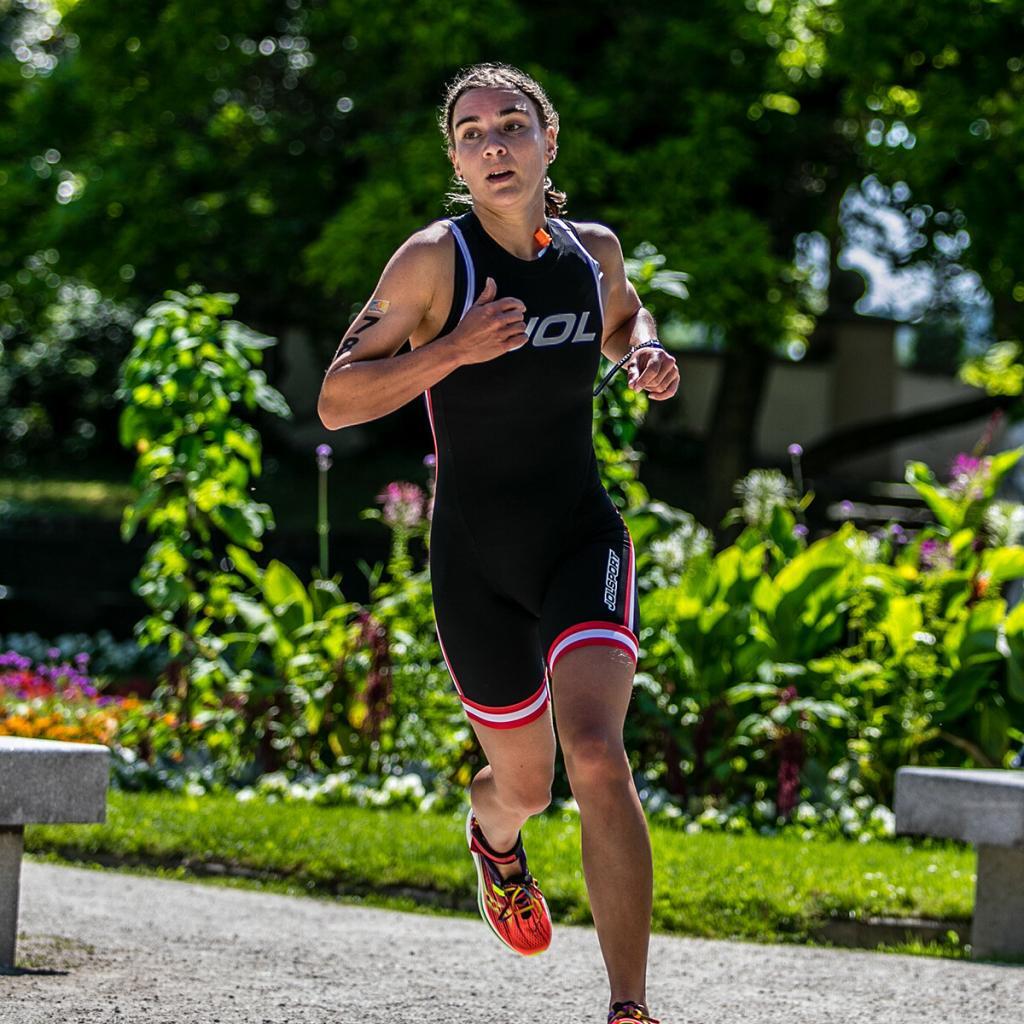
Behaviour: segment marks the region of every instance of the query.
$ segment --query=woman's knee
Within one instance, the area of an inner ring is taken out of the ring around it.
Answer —
[[[602,789],[617,782],[625,782],[631,779],[631,772],[622,737],[601,731],[586,731],[562,741],[562,749],[568,777],[573,790],[590,787]]]
[[[507,778],[495,773],[495,781],[499,798],[507,807],[513,808],[524,816],[530,816],[541,813],[549,807],[552,799],[553,769],[550,773],[546,772],[536,774],[530,777]]]

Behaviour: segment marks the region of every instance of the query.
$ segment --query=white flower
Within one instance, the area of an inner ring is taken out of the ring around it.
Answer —
[[[662,570],[665,585],[674,585],[692,561],[710,552],[713,548],[713,535],[691,515],[683,512],[685,519],[666,537],[652,542],[648,547],[648,551],[656,566]]]
[[[702,827],[697,821],[688,822],[683,830],[688,834],[698,834],[703,831]]]
[[[880,826],[880,829],[883,834],[889,836],[895,835],[896,827],[896,819],[893,811],[883,805],[878,805],[872,811],[869,818],[870,821]]]
[[[715,808],[709,807],[704,810],[695,820],[702,825],[710,825],[722,823],[723,817]]]
[[[1024,505],[1013,502],[998,500],[990,503],[983,513],[983,520],[985,528],[995,546],[1009,546],[1018,544],[1024,536]]]
[[[187,795],[192,796],[201,796],[205,795],[206,791],[204,787],[201,783],[195,781],[191,781],[185,784],[184,790]]]
[[[425,788],[420,777],[414,773],[401,776],[389,776],[385,779],[382,788],[385,793],[397,796],[413,795],[419,801],[425,794]]]
[[[881,538],[877,538],[861,532],[854,532],[846,538],[844,545],[851,554],[861,562],[870,563],[877,562],[880,556],[882,543]]]
[[[745,477],[734,484],[733,492],[741,501],[741,509],[744,520],[749,524],[766,529],[771,520],[774,508],[780,506],[786,507],[795,496],[792,484],[778,469],[754,469]]]
[[[795,820],[801,824],[812,824],[818,821],[818,815],[816,810],[813,805],[805,801],[800,803],[796,809],[795,816]]]
[[[256,795],[255,790],[250,787],[246,787],[239,790],[236,794],[236,800],[240,802],[248,802],[255,798]]]
[[[286,792],[289,784],[287,777],[283,772],[267,773],[259,778],[257,783],[257,787],[260,792]]]

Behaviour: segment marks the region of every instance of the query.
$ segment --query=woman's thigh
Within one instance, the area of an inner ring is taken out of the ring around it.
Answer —
[[[540,643],[538,617],[496,588],[481,570],[472,550],[446,542],[432,541],[430,553],[435,624],[442,652],[465,712],[478,735],[521,730],[551,712],[548,676]],[[491,746],[501,743],[501,739],[491,741]]]

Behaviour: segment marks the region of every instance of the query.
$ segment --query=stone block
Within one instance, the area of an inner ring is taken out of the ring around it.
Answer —
[[[975,959],[997,957],[1024,959],[1024,848],[984,845],[979,845],[978,850],[977,876],[974,915],[971,935],[972,955]]]
[[[1024,846],[1024,772],[992,769],[971,770],[936,768],[902,767],[897,770],[895,790],[896,831],[900,834],[917,834],[956,839],[976,845]]]
[[[12,826],[33,823],[88,823],[105,821],[110,750],[102,745],[0,736],[0,826]]]

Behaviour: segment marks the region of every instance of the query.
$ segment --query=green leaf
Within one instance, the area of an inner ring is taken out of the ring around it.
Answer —
[[[887,638],[894,652],[901,656],[914,646],[913,634],[921,631],[923,627],[923,617],[918,595],[912,596],[894,596],[889,600],[886,614],[877,627]]]
[[[278,390],[269,385],[257,383],[254,390],[254,397],[257,404],[266,411],[286,419],[291,419],[293,414],[284,397]]]
[[[959,526],[962,520],[962,513],[957,502],[942,493],[932,470],[925,463],[914,461],[907,461],[904,480],[918,491],[941,525],[952,531]]]
[[[254,531],[251,517],[246,515],[246,508],[233,505],[216,505],[209,510],[209,516],[213,523],[219,527],[236,545],[243,545],[251,549],[259,550],[260,546],[257,540],[258,534]]]
[[[979,727],[979,739],[982,750],[995,762],[1001,762],[1009,747],[1009,729],[1011,722],[1009,714],[1006,708],[994,703],[986,703],[982,710]]]
[[[263,571],[246,550],[235,545],[228,544],[226,548],[228,555],[241,574],[254,584],[262,588],[263,576]]]
[[[312,605],[301,582],[291,569],[275,558],[270,562],[264,575],[263,586],[265,599],[277,616],[282,615],[289,606],[296,606],[302,611],[302,622],[309,622],[312,618]]]
[[[1012,579],[1024,578],[1024,546],[1009,546],[1001,548],[986,550],[981,553],[981,572],[989,577],[990,582],[994,585],[998,585]]]
[[[779,690],[778,686],[766,683],[742,683],[727,689],[723,695],[726,701],[731,705],[737,704],[755,697],[777,697]]]

